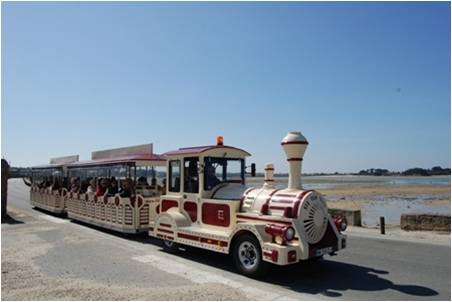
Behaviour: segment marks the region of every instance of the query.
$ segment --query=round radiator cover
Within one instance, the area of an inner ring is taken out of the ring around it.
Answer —
[[[304,198],[300,207],[299,219],[301,220],[302,229],[304,234],[303,234],[306,239],[310,244],[314,244],[320,241],[323,237],[325,233],[327,227],[328,221],[328,212],[326,203],[322,196],[317,192],[314,191]]]

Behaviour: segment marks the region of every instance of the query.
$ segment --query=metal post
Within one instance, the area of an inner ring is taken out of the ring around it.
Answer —
[[[8,163],[5,159],[1,159],[1,211],[1,221],[4,222],[4,221],[7,217],[7,189],[9,174],[9,165]]]
[[[384,217],[380,217],[380,230],[381,234],[385,234],[385,219]]]

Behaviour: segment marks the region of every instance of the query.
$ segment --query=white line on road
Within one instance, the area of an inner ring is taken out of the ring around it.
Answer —
[[[200,265],[196,267],[191,266],[184,263],[175,258],[176,259],[167,259],[170,258],[152,254],[148,254],[146,255],[133,257],[132,259],[136,261],[149,264],[160,270],[185,278],[195,283],[201,284],[210,283],[219,283],[243,291],[251,300],[279,300],[282,298],[285,300],[297,300],[301,298],[299,296],[295,297],[282,296],[282,294],[275,293],[275,290],[270,291],[254,287],[247,286],[246,284],[233,280],[222,275],[198,268]],[[307,300],[312,300],[313,296],[306,295]],[[316,296],[314,299],[319,299]]]

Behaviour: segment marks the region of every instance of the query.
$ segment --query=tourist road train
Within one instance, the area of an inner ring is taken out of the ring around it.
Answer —
[[[281,144],[287,158],[289,173],[287,188],[277,188],[274,184],[274,168],[272,164],[265,165],[263,187],[246,187],[246,172],[245,160],[250,154],[244,150],[224,145],[222,137],[218,137],[215,145],[184,148],[158,155],[154,153],[152,144],[93,152],[90,161],[79,161],[78,155],[51,159],[48,165],[33,167],[30,197],[32,206],[58,214],[66,213],[68,218],[124,233],[148,232],[149,236],[162,239],[164,249],[170,252],[177,252],[181,246],[192,246],[232,255],[237,268],[243,275],[254,276],[262,274],[270,262],[277,265],[289,265],[301,261],[318,259],[326,255],[332,255],[346,247],[346,237],[343,233],[347,226],[345,217],[330,217],[324,196],[314,190],[303,189],[301,182],[301,169],[303,157],[309,141],[299,132],[290,132],[283,139]]]

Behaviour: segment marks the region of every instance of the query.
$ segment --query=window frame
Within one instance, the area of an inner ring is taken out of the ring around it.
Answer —
[[[181,181],[182,177],[181,160],[179,159],[175,159],[173,160],[169,160],[168,163],[168,192],[176,193],[180,193],[181,191]],[[177,167],[179,168],[179,181],[178,188],[174,188],[177,190],[171,190],[173,189],[172,185],[173,175],[173,168],[172,163],[175,163],[173,162],[177,163]]]
[[[183,193],[192,194],[199,194],[200,188],[200,174],[198,169],[199,167],[200,162],[200,158],[197,156],[192,156],[188,157],[184,157],[183,161],[184,175],[184,180],[183,178],[184,184],[183,189]],[[185,164],[191,160],[196,160],[197,162],[197,177],[198,185],[195,192],[188,192],[186,187],[185,186],[185,177],[188,175],[185,175]]]
[[[205,170],[206,164],[208,159],[223,159],[227,161],[231,160],[232,161],[239,161],[240,163],[241,168],[240,175],[240,183],[244,185],[245,183],[245,159],[241,158],[226,158],[215,156],[205,156],[204,159],[203,163],[204,167],[203,172],[203,181],[204,185],[203,186],[205,191],[209,191],[213,188],[208,189],[207,186],[206,168]],[[228,180],[227,176],[227,172],[225,168],[227,166],[222,166],[222,176],[221,174],[222,179],[221,183],[237,183],[237,181],[232,181]]]

